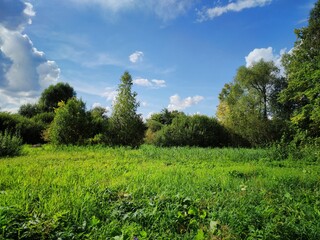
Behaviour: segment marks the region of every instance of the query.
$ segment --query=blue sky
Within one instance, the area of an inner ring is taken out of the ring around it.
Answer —
[[[94,106],[102,106],[110,109],[121,76],[125,71],[129,71],[134,81],[133,90],[137,92],[140,105],[138,111],[146,118],[152,113],[159,112],[164,108],[183,111],[189,114],[199,113],[214,116],[218,102],[218,95],[225,83],[232,81],[237,69],[243,65],[248,66],[259,59],[273,60],[280,66],[280,55],[288,51],[293,47],[295,39],[294,29],[305,26],[311,9],[316,0],[166,0],[52,0],[48,1],[32,0],[0,0],[0,107],[2,111],[16,111],[21,104],[36,102],[42,90],[51,84],[59,82],[68,82],[86,103],[88,110]]]

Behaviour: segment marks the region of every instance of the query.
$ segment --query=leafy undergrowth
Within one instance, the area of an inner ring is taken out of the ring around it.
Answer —
[[[41,148],[25,147],[23,156],[0,160],[0,239],[198,239],[320,239],[320,172],[319,161],[306,161],[302,159],[278,161],[273,161],[268,150],[237,149],[159,148],[144,145],[139,149],[92,147],[74,147],[54,148],[48,145]]]

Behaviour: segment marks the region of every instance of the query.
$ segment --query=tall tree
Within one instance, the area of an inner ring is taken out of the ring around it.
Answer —
[[[258,101],[259,109],[262,118],[267,119],[268,115],[269,106],[268,104],[273,87],[278,74],[279,70],[272,61],[270,62],[265,62],[264,60],[260,60],[260,61],[256,63],[249,67],[242,66],[238,70],[236,77],[236,81],[245,88],[248,92],[248,94],[255,95]]]
[[[295,30],[297,37],[294,48],[291,53],[287,54],[283,59],[283,63],[288,81],[288,87],[280,94],[280,100],[282,103],[293,102],[293,113],[291,116],[291,122],[299,131],[308,132],[307,135],[312,136],[320,136],[320,0],[318,0],[311,11],[307,27]]]
[[[110,130],[111,144],[116,145],[123,145],[127,146],[136,147],[140,145],[143,141],[145,126],[142,119],[141,115],[137,114],[137,108],[139,107],[139,103],[136,100],[137,93],[132,91],[132,87],[133,83],[131,75],[126,71],[121,78],[121,82],[118,87],[118,94],[114,102],[113,107],[112,114],[109,121],[110,125]]]
[[[52,85],[43,91],[39,100],[39,105],[42,110],[42,111],[49,112],[53,112],[54,108],[58,107],[58,103],[61,101],[67,102],[70,99],[76,96],[76,93],[72,87],[67,83],[57,83],[56,85]]]
[[[275,88],[275,83],[279,80],[278,75],[278,69],[273,62],[266,62],[262,60],[248,67],[243,66],[239,68],[233,82],[225,85],[220,94],[219,97],[220,102],[217,111],[217,118],[229,131],[233,133],[241,138],[248,141],[253,145],[264,144],[271,141],[275,138],[272,125],[273,123],[272,119],[273,113],[271,105],[271,101]],[[247,144],[245,140],[243,144]]]

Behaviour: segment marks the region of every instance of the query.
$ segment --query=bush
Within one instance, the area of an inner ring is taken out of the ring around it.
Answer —
[[[215,118],[211,118],[203,115],[185,116],[187,115],[179,115],[173,119],[172,124],[166,125],[156,132],[154,138],[154,144],[160,146],[187,146],[210,147],[221,147],[226,145],[227,141],[228,135],[224,128],[219,124]]]
[[[17,135],[19,134],[10,134],[8,130],[3,131],[5,132],[0,132],[0,157],[11,156],[15,156],[20,154],[22,146],[22,140],[20,136]]]
[[[24,144],[25,143],[34,144],[43,142],[42,137],[41,138],[43,129],[44,131],[45,126],[44,124],[40,122],[36,122],[32,119],[27,118],[22,116],[18,114],[12,114],[5,112],[1,112],[0,115],[0,129],[6,129],[10,132],[19,132]]]
[[[67,103],[61,102],[59,104],[59,108],[56,109],[56,114],[53,121],[48,130],[47,135],[49,139],[53,144],[58,145],[70,144],[72,145],[83,144],[89,136],[88,130],[89,126],[89,117],[85,109],[85,103],[81,100],[75,98],[71,98]]]

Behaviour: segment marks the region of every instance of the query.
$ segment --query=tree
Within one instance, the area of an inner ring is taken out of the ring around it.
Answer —
[[[73,98],[69,99],[67,103],[63,102],[59,102],[59,107],[55,109],[56,114],[53,121],[50,126],[48,130],[48,137],[51,142],[56,145],[73,144],[71,145],[81,144],[85,142],[88,137],[90,133],[88,132],[89,128],[89,121],[88,116],[86,112],[84,102],[80,99]]]
[[[43,91],[39,100],[39,105],[42,111],[47,112],[53,112],[54,108],[58,107],[58,103],[62,101],[66,102],[70,99],[76,96],[76,93],[72,87],[67,83],[57,83],[56,85],[52,85]]]
[[[318,0],[311,11],[307,27],[295,30],[297,37],[294,48],[291,53],[287,54],[283,59],[283,63],[288,81],[288,86],[281,92],[280,97],[281,103],[285,103],[292,102],[293,112],[291,115],[291,122],[298,132],[307,132],[308,136],[320,137],[320,54],[320,0]]]
[[[38,104],[34,104],[28,103],[26,104],[24,104],[20,106],[18,113],[23,116],[30,118],[31,118],[38,114],[40,111]]]
[[[243,66],[239,68],[236,77],[236,81],[245,88],[249,95],[255,96],[259,109],[260,115],[263,119],[267,119],[269,114],[268,109],[269,108],[268,104],[270,95],[273,89],[274,83],[277,78],[277,76],[279,69],[275,66],[273,62],[265,62],[264,60],[260,60],[260,61],[248,67]]]
[[[272,100],[275,93],[275,89],[276,83],[281,80],[278,76],[278,69],[273,62],[266,62],[262,60],[248,67],[243,66],[238,69],[236,76],[233,82],[225,85],[220,94],[219,97],[220,102],[217,111],[217,117],[221,124],[227,128],[236,137],[237,141],[241,140],[244,145],[247,145],[246,141],[249,141],[253,145],[266,144],[279,136],[273,130],[273,116],[274,116]]]
[[[110,128],[111,144],[116,145],[123,145],[127,146],[136,147],[142,144],[144,135],[145,127],[142,119],[140,115],[136,113],[139,104],[136,100],[137,93],[132,91],[132,86],[133,84],[132,79],[129,73],[125,72],[121,78],[121,82],[118,87],[118,94],[114,102],[112,114],[109,120]]]

